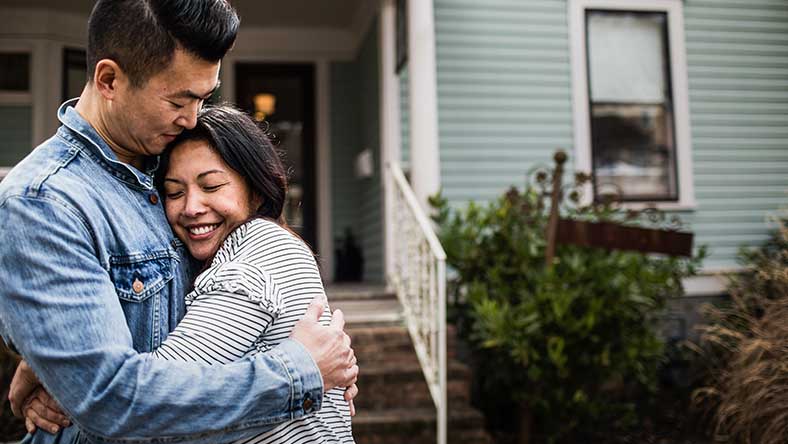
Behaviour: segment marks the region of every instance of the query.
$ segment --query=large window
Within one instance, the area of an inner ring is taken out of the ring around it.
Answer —
[[[8,170],[30,152],[32,140],[32,125],[31,62],[30,51],[0,50],[0,134],[2,138],[2,144],[0,144],[0,180],[4,177]]]
[[[659,203],[665,206],[692,207],[692,186],[688,112],[681,0],[626,1],[612,0],[575,0],[570,2],[575,126],[575,151],[578,169],[592,172],[595,180],[591,195],[596,199],[610,193],[625,202]]]

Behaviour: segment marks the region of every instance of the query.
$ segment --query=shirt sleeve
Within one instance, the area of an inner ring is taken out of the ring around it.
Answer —
[[[0,291],[0,334],[18,348],[48,390],[80,429],[80,433],[93,443],[148,443],[157,438],[165,438],[169,442],[212,443],[248,437],[270,429],[275,424],[301,417],[319,408],[322,400],[322,377],[310,354],[296,341],[286,340],[270,352],[249,356],[228,364],[211,366],[193,362],[159,360],[133,349],[130,331],[109,274],[97,258],[95,242],[90,226],[73,207],[52,198],[9,197],[0,205],[0,217],[5,224],[0,233],[0,271],[5,278]]]
[[[162,359],[201,362],[207,364],[225,364],[240,359],[251,351],[258,339],[279,314],[282,306],[282,300],[277,288],[270,275],[259,267],[243,262],[226,262],[205,271],[197,278],[194,291],[187,296],[188,310],[184,318],[162,344],[153,353],[154,357]]]

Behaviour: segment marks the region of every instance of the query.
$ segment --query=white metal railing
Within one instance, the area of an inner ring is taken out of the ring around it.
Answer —
[[[446,444],[447,436],[446,293],[446,255],[432,227],[431,223],[418,201],[398,164],[391,162],[389,166],[393,184],[393,203],[389,223],[393,224],[393,237],[391,246],[394,250],[392,272],[389,279],[403,307],[405,321],[437,411],[437,432],[438,444]]]

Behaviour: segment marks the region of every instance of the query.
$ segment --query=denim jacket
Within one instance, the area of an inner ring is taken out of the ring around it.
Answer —
[[[250,356],[230,364],[216,366],[152,359],[148,353],[159,345],[184,314],[183,296],[191,278],[184,246],[173,237],[151,176],[121,162],[95,130],[72,108],[74,101],[63,104],[57,113],[62,124],[57,133],[20,162],[0,184],[0,273],[4,281],[0,287],[0,334],[23,354],[44,385],[75,423],[55,437],[39,430],[28,442],[93,442],[97,443],[174,442],[210,443],[232,440],[261,433],[277,423],[298,418],[320,408],[322,397],[322,376],[307,350],[296,341],[287,340],[269,353]]]

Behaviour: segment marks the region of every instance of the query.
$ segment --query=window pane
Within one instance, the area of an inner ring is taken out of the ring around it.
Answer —
[[[595,196],[614,192],[621,200],[632,201],[678,200],[678,187],[676,169],[674,123],[669,76],[666,14],[620,11],[587,11],[587,19],[592,156],[595,180]]]
[[[592,104],[592,140],[596,195],[611,192],[619,196],[624,200],[654,200],[677,199],[677,183],[675,171],[675,150],[672,126],[673,114],[663,105],[600,105]]]
[[[598,11],[590,11],[587,17],[590,87],[591,100],[597,102],[617,102],[662,103],[667,95],[666,69],[664,57],[665,52],[665,29],[666,17],[664,13],[637,13]]]
[[[24,92],[29,91],[30,65],[30,58],[29,54],[23,53],[0,53],[0,90],[9,91],[15,91]]]
[[[62,100],[64,101],[76,97],[80,95],[87,81],[86,70],[86,54],[84,50],[78,49],[67,49],[64,50],[63,69],[63,83]]]
[[[0,107],[0,134],[3,142],[0,146],[0,167],[9,167],[13,166],[28,154],[31,150],[31,135],[32,131],[31,126],[31,106],[10,106],[4,105]]]

